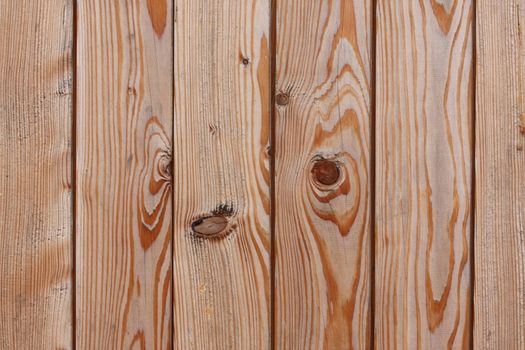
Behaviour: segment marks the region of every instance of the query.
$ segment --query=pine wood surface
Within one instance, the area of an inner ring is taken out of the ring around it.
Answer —
[[[173,264],[174,270],[174,347],[178,349],[268,349],[270,345],[270,183],[269,160],[270,114],[270,2],[266,0],[185,1],[179,0],[175,2],[174,33],[174,160],[173,164],[174,192]]]
[[[172,269],[171,247],[172,231],[171,175],[172,115],[173,106],[172,95],[172,4],[169,0],[129,1],[86,0],[77,3],[77,68],[76,139],[76,344],[79,349],[171,349]]]
[[[0,1],[0,309],[0,349],[525,349],[525,248],[523,237],[525,218],[525,37],[523,30],[525,0],[293,0],[131,0],[121,1],[97,0]]]
[[[72,21],[73,3],[68,0],[51,0],[42,2],[22,0],[18,1],[0,1],[0,277],[0,349],[72,349],[72,343],[72,233],[72,178],[71,174],[72,116],[72,86],[73,68],[71,55],[73,39]]]
[[[370,166],[371,143],[370,136],[371,116],[373,13],[372,1],[294,1],[276,0],[276,47],[275,194],[275,226],[274,341],[275,349],[369,349],[371,340],[370,287],[371,278],[370,223],[371,187]]]
[[[486,1],[478,0],[476,8],[477,27],[476,102],[476,196],[475,264],[474,327],[474,349],[525,349],[525,154],[525,34],[524,30],[525,14],[525,0]]]
[[[444,1],[426,0],[378,0],[376,34],[377,40],[376,146],[375,299],[375,347],[379,349],[469,349],[471,334],[471,281],[472,151],[473,100],[474,96],[473,35],[474,8],[471,0]]]

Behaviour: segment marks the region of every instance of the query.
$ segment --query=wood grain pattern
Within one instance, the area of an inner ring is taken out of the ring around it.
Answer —
[[[473,91],[473,8],[471,0],[395,0],[379,0],[377,11],[377,65],[376,180],[375,319],[375,346],[380,349],[460,349],[469,349],[471,327],[470,323],[471,287],[470,283],[471,205]]]
[[[174,34],[174,80],[175,84],[174,145],[174,347],[178,349],[268,349],[270,344],[269,321],[270,290],[269,257],[270,244],[269,223],[270,208],[268,151],[270,130],[270,67],[269,44],[270,2],[266,0],[185,1],[179,0],[175,2]],[[227,219],[226,227],[220,218]]]
[[[475,246],[474,349],[525,349],[525,60],[525,0],[486,1],[478,0],[477,5],[477,25],[476,104],[477,108],[476,129],[476,215]]]
[[[18,1],[0,1],[0,277],[0,349],[72,349],[72,343],[72,210],[71,176],[72,70],[73,3],[69,0],[56,0],[42,1],[22,0]]]
[[[371,188],[370,173],[371,63],[371,51],[373,7],[371,1],[321,1],[307,0],[293,1],[277,0],[276,13],[276,73],[277,111],[276,115],[275,242],[275,341],[276,349],[370,349],[371,334],[370,293],[371,270],[370,233],[370,210]]]
[[[77,227],[76,264],[77,268],[76,291],[77,346],[81,349],[171,349],[171,281],[172,277],[171,254],[172,220],[171,184],[172,104],[172,4],[169,0],[139,1],[84,0],[78,3],[77,98],[77,154],[76,219]]]
[[[270,4],[268,0],[180,1],[175,2],[175,65],[174,162],[173,166],[174,182],[174,344],[176,349],[264,349],[269,347],[270,263],[269,213],[270,209],[268,144],[270,133],[270,67],[269,44]],[[227,227],[221,219],[227,219]]]

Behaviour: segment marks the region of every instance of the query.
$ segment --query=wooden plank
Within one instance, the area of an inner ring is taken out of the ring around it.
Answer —
[[[270,343],[269,322],[270,288],[269,265],[270,236],[269,231],[270,196],[269,191],[269,161],[268,152],[270,129],[270,65],[269,46],[270,0],[231,0],[217,1],[197,0],[191,1],[177,0],[175,4],[174,56],[174,180],[174,344],[176,349],[267,349]]]
[[[22,0],[18,1],[0,1],[0,233],[0,275],[2,279],[0,286],[0,349],[72,349],[72,344],[72,212],[71,171],[72,75],[73,2],[69,0],[55,0],[43,1]]]
[[[473,6],[471,0],[444,1],[426,0],[379,0],[377,11],[377,71],[376,172],[375,305],[375,347],[381,349],[398,348],[439,349],[443,348],[466,349],[470,347],[471,327],[471,295],[470,270],[472,165],[473,75]]]
[[[85,0],[78,2],[77,99],[77,153],[76,222],[77,226],[76,253],[77,346],[81,349],[113,349],[130,348],[165,349],[171,347],[171,254],[172,220],[171,187],[172,104],[172,4],[169,0],[129,1]]]
[[[371,180],[370,173],[371,140],[370,136],[371,108],[372,31],[373,1],[318,1],[310,0],[292,1],[278,0],[276,4],[276,80],[275,229],[275,347],[281,349],[333,349],[370,348],[371,334],[370,292],[371,272],[370,227]]]
[[[475,243],[474,349],[525,349],[525,155],[525,33],[523,23],[525,16],[525,0],[508,0],[498,1],[478,0],[477,5],[477,19],[476,112],[476,218]]]

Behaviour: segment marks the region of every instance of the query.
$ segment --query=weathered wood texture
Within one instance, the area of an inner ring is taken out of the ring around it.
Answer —
[[[370,179],[371,63],[371,54],[373,6],[371,1],[322,1],[306,0],[294,1],[276,0],[276,91],[275,218],[275,323],[274,342],[277,349],[368,349],[371,340],[370,287],[371,275],[370,222],[371,183]]]
[[[270,206],[268,149],[270,130],[270,63],[269,46],[270,4],[269,0],[232,0],[218,1],[196,0],[192,1],[178,0],[175,4],[174,35],[174,164],[174,346],[178,349],[266,349],[270,344],[269,321],[270,289],[270,244],[269,221]]]
[[[172,277],[171,264],[172,210],[171,197],[172,90],[172,6],[169,0],[131,1],[86,0],[78,2],[77,45],[77,112],[76,257],[76,294],[77,346],[81,349],[113,349],[132,348],[165,349],[171,347],[171,281]]]
[[[375,345],[377,349],[408,348],[438,349],[445,348],[469,348],[471,301],[470,268],[471,258],[471,191],[473,96],[473,6],[471,0],[444,1],[426,0],[379,0],[377,11],[376,175],[375,304]]]
[[[476,215],[475,248],[474,349],[525,349],[525,29],[525,0],[508,0],[500,1],[478,0],[477,9],[476,120]]]
[[[0,277],[0,349],[72,349],[72,210],[71,175],[72,71],[73,3],[69,0],[54,0],[44,1],[23,0],[19,1],[0,1]]]

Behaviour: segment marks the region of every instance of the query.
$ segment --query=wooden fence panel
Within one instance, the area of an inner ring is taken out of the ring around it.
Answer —
[[[400,348],[437,349],[445,348],[468,349],[470,340],[471,286],[470,280],[471,246],[471,228],[473,85],[473,6],[471,0],[446,1],[424,0],[379,0],[377,11],[376,173],[375,304],[375,344],[378,349]]]
[[[371,184],[370,169],[371,140],[370,135],[371,102],[372,26],[373,10],[372,1],[324,1],[304,0],[296,1],[276,0],[276,76],[275,167],[275,276],[274,341],[276,349],[333,349],[368,348],[371,340],[370,287],[371,276],[370,223]]]
[[[180,0],[175,2],[174,35],[174,133],[174,305],[174,344],[176,349],[268,349],[270,344],[270,228],[269,224],[270,204],[269,142],[270,130],[270,0],[185,1]]]
[[[45,0],[0,0],[0,292],[0,349],[469,349],[525,349],[525,32],[525,0],[266,0]]]
[[[167,0],[131,1],[85,0],[78,2],[76,135],[77,139],[76,186],[76,341],[79,349],[128,349],[132,348],[165,349],[171,347],[171,281],[172,277],[171,258],[172,217],[171,180],[172,108],[172,3]]]
[[[0,277],[0,349],[71,349],[73,344],[72,331],[72,212],[71,149],[72,139],[72,80],[73,0],[55,0],[43,1],[21,0],[17,1],[0,1]]]
[[[477,45],[476,104],[477,108],[476,127],[476,215],[475,248],[474,345],[474,349],[525,349],[525,29],[525,0],[504,0],[500,1],[478,0],[477,5]]]

